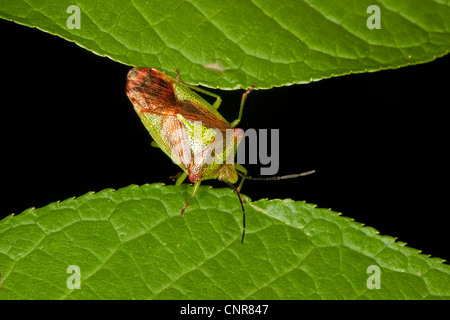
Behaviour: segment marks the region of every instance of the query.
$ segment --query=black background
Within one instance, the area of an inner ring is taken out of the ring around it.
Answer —
[[[314,203],[323,208],[330,208],[378,230],[382,234],[394,236],[427,254],[448,259],[448,206],[449,160],[448,150],[449,116],[448,74],[450,61],[448,56],[429,63],[393,70],[339,77],[308,84],[252,92],[247,102],[240,128],[280,128],[280,175],[316,169],[316,174],[300,179],[272,182],[246,181],[242,192],[255,200],[261,198],[290,198]],[[2,40],[1,129],[1,186],[0,217],[93,191],[157,182],[173,183],[168,177],[178,172],[178,168],[160,151],[150,146],[151,139],[135,113],[125,93],[126,75],[130,67],[96,55],[70,42],[35,29],[0,20]],[[230,121],[236,118],[242,91],[225,91],[213,90],[224,99],[219,111]],[[259,176],[259,165],[247,166],[251,175]],[[213,181],[208,183],[220,188],[225,185]]]

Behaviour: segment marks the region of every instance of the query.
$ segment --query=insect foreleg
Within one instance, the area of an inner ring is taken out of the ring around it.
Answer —
[[[182,184],[188,175],[187,173],[183,171],[181,175],[177,178],[175,185],[179,186],[180,185]]]
[[[199,181],[194,184],[192,193],[190,198],[185,204],[181,212],[180,213],[181,216],[185,214],[184,213],[188,206],[189,206],[190,202],[192,199],[196,194],[198,190],[201,183],[201,181]]]

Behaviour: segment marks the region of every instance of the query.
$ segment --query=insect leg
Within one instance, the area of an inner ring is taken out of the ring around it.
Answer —
[[[188,175],[187,173],[183,171],[183,172],[177,179],[175,185],[179,186],[180,185],[182,184]]]
[[[241,176],[241,180],[237,188],[238,191],[240,191],[245,180],[245,176],[246,176],[248,172],[247,171],[243,166],[237,163],[236,164],[236,170],[244,174],[242,175]]]
[[[185,204],[181,212],[180,213],[181,216],[183,216],[185,211],[189,205],[192,199],[196,194],[198,190],[201,183],[201,181],[199,181],[194,184],[192,193],[190,198]]]
[[[240,108],[238,118],[231,123],[231,127],[236,127],[240,122],[242,117],[243,109],[247,96],[256,86],[254,83],[251,88],[250,88],[242,95]]]
[[[159,148],[159,145],[155,142],[157,141],[151,141],[151,146],[154,147]]]
[[[218,95],[210,92],[204,89],[194,86],[190,85],[186,83],[181,80],[180,73],[178,69],[175,69],[175,70],[177,74],[177,81],[181,83],[189,88],[193,90],[204,94],[212,97],[216,99],[212,106],[214,109],[218,109],[222,101],[221,97]]]

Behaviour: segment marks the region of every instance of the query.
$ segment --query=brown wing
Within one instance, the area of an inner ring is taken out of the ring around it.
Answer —
[[[128,73],[126,89],[129,97],[133,104],[138,105],[142,112],[149,112],[164,115],[171,115],[173,116],[179,113],[179,108],[177,105],[172,83],[170,81],[165,75],[154,69],[144,68],[143,69],[135,68]]]
[[[160,115],[173,116],[180,114],[186,119],[192,121],[201,121],[203,125],[212,128],[216,128],[220,130],[226,130],[231,126],[208,109],[201,106],[196,101],[180,101],[176,98],[173,86],[173,79],[155,69],[143,68],[144,69],[134,68],[128,73],[127,94],[134,105],[138,105],[141,112],[147,112]]]

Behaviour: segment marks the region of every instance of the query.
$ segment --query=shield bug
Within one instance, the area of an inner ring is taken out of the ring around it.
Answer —
[[[126,90],[127,94],[142,122],[154,140],[153,145],[158,147],[172,159],[183,171],[176,181],[176,185],[180,185],[187,177],[194,185],[191,198],[186,202],[180,213],[182,216],[199,187],[202,180],[217,179],[226,183],[237,192],[241,204],[243,215],[243,231],[241,241],[242,243],[245,235],[245,211],[239,191],[245,178],[250,179],[245,168],[234,161],[237,148],[244,135],[243,129],[236,128],[241,119],[244,105],[248,94],[254,89],[254,85],[242,95],[238,118],[230,123],[225,120],[217,110],[222,100],[219,96],[197,87],[191,86],[182,82],[177,69],[177,80],[153,68],[134,68],[128,72]],[[216,99],[212,105],[193,91],[208,95]],[[238,188],[234,186],[239,176],[243,177]],[[288,176],[290,178],[311,173],[312,172]],[[271,177],[270,180],[282,179],[286,177]],[[260,178],[256,180],[269,180],[266,178]]]

